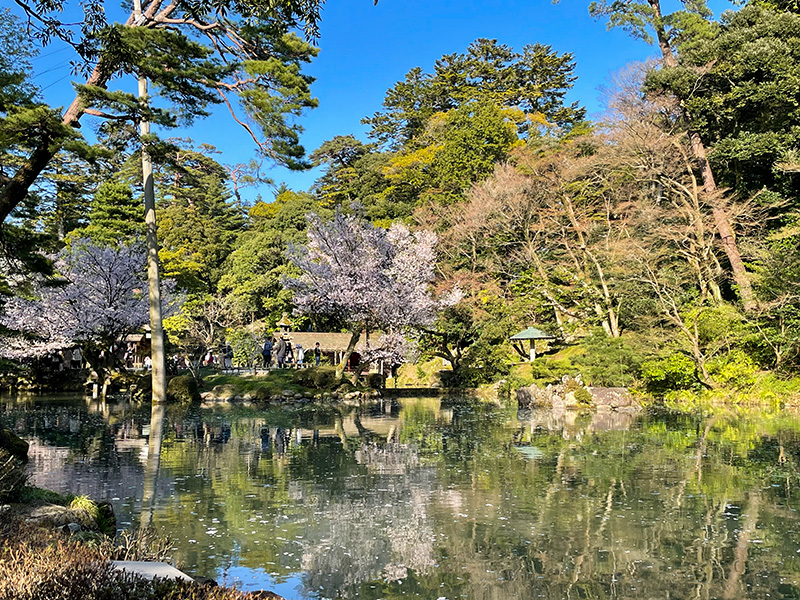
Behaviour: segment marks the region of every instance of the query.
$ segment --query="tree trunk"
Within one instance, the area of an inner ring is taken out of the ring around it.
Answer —
[[[727,215],[720,204],[721,196],[717,187],[704,145],[698,133],[692,129],[692,117],[686,110],[682,108],[683,115],[688,125],[692,152],[695,158],[700,164],[705,193],[708,201],[712,208],[712,215],[726,255],[730,263],[733,277],[746,312],[751,312],[758,307],[747,272],[737,246],[731,225]],[[677,66],[677,62],[671,48],[668,36],[663,23],[660,5],[660,0],[647,0],[653,11],[653,22],[664,65],[671,68]]]
[[[358,366],[354,372],[352,379],[351,377],[351,382],[353,386],[357,386],[359,378],[367,367],[371,364],[367,362],[361,362]]]
[[[17,170],[13,177],[0,189],[0,224],[4,221],[12,211],[26,196],[30,188],[41,173],[61,149],[66,138],[64,134],[55,134],[49,131],[42,136],[28,157]],[[76,96],[62,116],[62,125],[70,127],[77,126],[79,120],[86,108],[80,96]],[[84,85],[95,86],[104,88],[110,78],[110,74],[104,74],[104,65],[101,58]]]
[[[343,376],[344,371],[355,348],[360,338],[361,331],[352,331],[350,340],[348,346],[343,355],[342,359],[336,368],[335,375],[335,381],[340,382]]]
[[[734,281],[737,287],[746,312],[752,312],[758,307],[745,266],[738,249],[729,219],[720,203],[720,194],[716,184],[703,142],[697,133],[691,130],[689,132],[693,154],[700,163],[705,194],[712,207],[712,215],[726,255],[730,263]],[[688,122],[692,123],[689,114],[685,112],[685,116]]]
[[[158,254],[158,244],[152,163],[144,141],[141,148],[142,156],[142,166],[145,212],[148,276],[149,298],[149,310],[151,333],[152,397],[154,403],[166,403],[166,364]],[[138,80],[138,96],[140,100],[148,101],[147,79],[141,76]],[[140,132],[143,139],[150,134],[150,125],[148,121],[140,120]],[[134,17],[138,20],[142,15],[141,0],[134,0]]]

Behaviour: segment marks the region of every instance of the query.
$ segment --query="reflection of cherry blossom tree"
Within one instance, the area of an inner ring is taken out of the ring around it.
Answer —
[[[100,381],[105,381],[108,370],[115,362],[110,349],[114,343],[149,322],[147,287],[144,269],[145,255],[143,248],[139,245],[110,247],[96,246],[88,240],[75,240],[70,248],[66,248],[54,258],[54,269],[62,279],[55,281],[40,281],[35,284],[34,298],[12,298],[6,303],[4,315],[0,316],[0,324],[17,333],[2,340],[0,352],[3,356],[16,359],[41,357],[54,351],[80,345],[87,361],[96,372]]]
[[[308,243],[304,246],[290,248],[289,259],[303,272],[299,278],[286,278],[284,285],[294,291],[294,302],[297,312],[325,315],[343,321],[350,330],[351,339],[342,361],[337,367],[336,376],[340,378],[362,332],[378,329],[396,333],[407,328],[427,325],[434,320],[438,306],[428,289],[434,278],[436,235],[426,231],[412,233],[403,225],[395,224],[388,230],[379,228],[357,217],[338,212],[331,221],[324,222],[314,214],[308,217]],[[397,349],[396,338],[391,336],[385,340]],[[387,345],[386,352],[396,352]],[[371,351],[377,359],[377,348]]]

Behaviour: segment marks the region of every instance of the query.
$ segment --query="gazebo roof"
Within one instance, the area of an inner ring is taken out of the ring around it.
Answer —
[[[511,340],[525,340],[548,339],[556,339],[555,336],[550,335],[536,328],[532,327],[528,327],[528,328],[514,335],[509,338]]]

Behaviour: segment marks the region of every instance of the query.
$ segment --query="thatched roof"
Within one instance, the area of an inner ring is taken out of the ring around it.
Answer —
[[[345,351],[350,341],[351,333],[309,332],[289,332],[288,337],[294,347],[299,343],[307,351],[315,347],[316,342],[320,342],[320,347],[323,352]],[[366,345],[363,333],[356,347],[356,351],[362,353],[365,349]]]

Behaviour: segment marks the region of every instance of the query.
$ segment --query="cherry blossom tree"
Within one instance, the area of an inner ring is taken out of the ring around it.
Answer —
[[[308,216],[307,245],[290,247],[289,259],[302,273],[298,278],[285,278],[284,285],[294,292],[295,312],[328,316],[345,323],[352,337],[336,372],[337,379],[341,379],[346,365],[362,334],[379,329],[388,334],[384,339],[386,347],[368,348],[364,358],[374,360],[385,354],[397,355],[397,334],[406,330],[427,325],[433,322],[440,304],[430,293],[430,285],[434,278],[436,235],[427,231],[411,232],[401,224],[393,224],[388,230],[376,227],[357,216],[338,212],[327,222],[312,214]]]
[[[0,324],[12,332],[0,341],[0,354],[11,359],[37,358],[62,349],[80,346],[84,357],[97,374],[99,382],[105,383],[110,369],[115,366],[115,358],[110,350],[113,344],[149,322],[147,286],[144,248],[140,245],[108,247],[95,245],[88,239],[78,239],[54,257],[54,271],[59,275],[57,280],[40,280],[35,283],[32,296],[28,298],[17,297],[9,299],[0,318]]]

